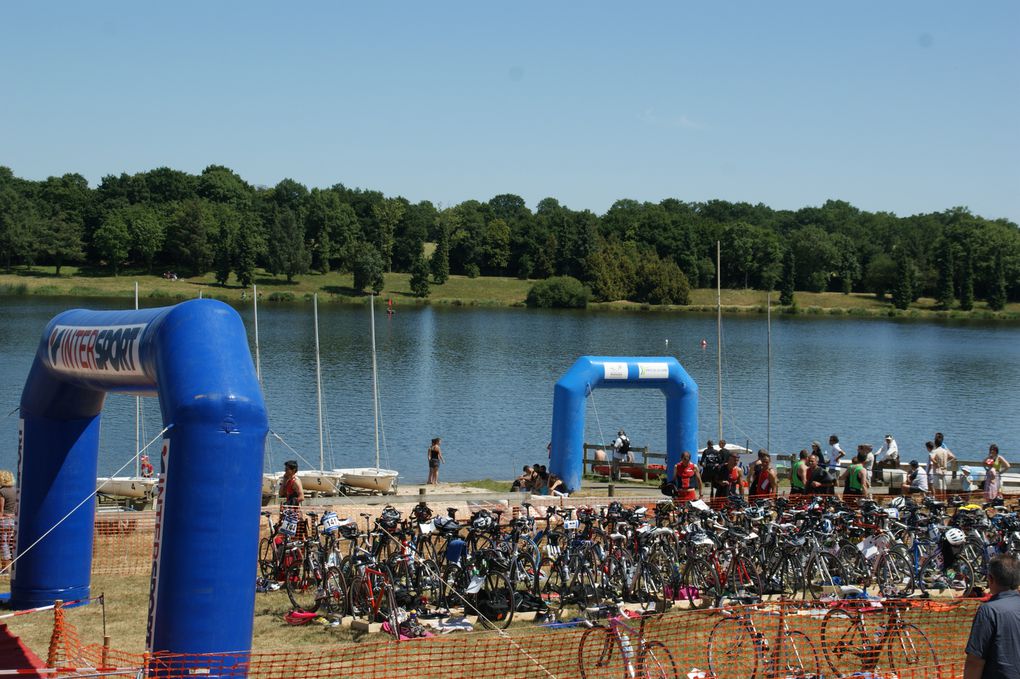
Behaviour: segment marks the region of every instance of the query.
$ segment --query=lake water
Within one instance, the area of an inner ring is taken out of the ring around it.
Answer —
[[[381,464],[401,471],[403,484],[424,481],[428,440],[441,435],[446,462],[440,474],[442,479],[510,478],[526,463],[544,461],[550,433],[553,385],[580,355],[675,356],[700,385],[700,440],[717,437],[715,316],[633,312],[600,313],[444,307],[402,308],[390,318],[379,307],[376,317],[379,377],[385,439]],[[896,436],[904,459],[923,457],[923,444],[937,430],[946,433],[946,443],[959,457],[982,457],[990,442],[997,442],[1007,458],[1020,456],[1020,325],[916,322],[890,320],[773,316],[771,449],[784,454],[836,433],[848,451],[862,441],[878,445],[887,431]],[[323,304],[319,308],[327,467],[374,465],[369,308]],[[312,305],[264,304],[259,309],[263,381],[272,429],[311,466],[319,466]],[[764,314],[723,317],[724,438],[759,448],[767,445],[767,328]],[[69,307],[127,308],[131,301],[0,297],[0,468],[16,466],[17,405],[42,331],[50,318]],[[658,391],[597,390],[587,404],[586,441],[610,442],[618,428],[626,429],[634,445],[665,450],[665,401]],[[107,400],[102,424],[100,473],[110,474],[133,457],[135,436],[134,397],[112,395]],[[157,435],[161,427],[156,399],[144,398],[144,441]],[[275,470],[296,454],[273,438],[266,463]],[[253,342],[251,307],[239,309]]]

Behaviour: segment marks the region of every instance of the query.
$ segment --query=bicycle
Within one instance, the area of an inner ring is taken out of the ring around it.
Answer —
[[[715,679],[763,679],[821,677],[820,662],[817,650],[808,635],[801,631],[788,629],[785,606],[780,605],[777,613],[759,611],[764,615],[777,615],[779,619],[778,628],[775,638],[771,644],[766,635],[757,629],[751,611],[761,600],[755,596],[737,600],[745,606],[737,611],[721,610],[724,617],[713,626],[708,643],[708,661],[709,675]]]
[[[828,611],[822,620],[821,631],[821,643],[827,665],[837,677],[857,676],[861,673],[894,672],[910,669],[935,672],[924,675],[937,679],[941,677],[941,667],[938,656],[930,640],[917,626],[902,619],[902,612],[910,608],[910,602],[885,600],[880,607],[871,604],[857,605],[843,604]],[[887,613],[885,621],[869,629],[865,616],[874,616]],[[887,665],[882,662],[883,654],[887,657]]]
[[[632,679],[679,679],[677,665],[667,646],[659,641],[646,639],[645,628],[649,616],[640,616],[637,628],[627,623],[628,619],[619,613],[619,607],[610,607],[615,614],[608,618],[606,628],[589,622],[590,627],[581,637],[578,656],[581,679],[622,676]]]

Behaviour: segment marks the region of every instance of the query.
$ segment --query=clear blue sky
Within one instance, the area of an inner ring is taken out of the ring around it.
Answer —
[[[212,163],[227,165],[255,184],[272,185],[286,176],[315,187],[341,183],[446,205],[508,192],[522,195],[530,206],[551,195],[570,207],[604,212],[617,198],[749,201],[793,209],[839,197],[867,210],[909,214],[965,205],[980,215],[1020,220],[1020,2],[942,2],[487,2],[271,2],[25,2],[0,4],[0,164],[31,180],[75,170],[95,185],[104,174],[141,171],[164,165],[196,173]]]

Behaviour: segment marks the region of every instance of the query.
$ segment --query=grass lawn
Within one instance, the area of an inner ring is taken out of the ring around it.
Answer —
[[[57,277],[53,267],[16,268],[12,272],[0,274],[0,295],[39,295],[85,297],[133,297],[135,281],[139,284],[140,298],[148,300],[182,301],[203,295],[234,303],[243,303],[250,298],[250,290],[239,287],[233,278],[224,286],[219,285],[212,274],[170,281],[159,275],[128,271],[116,277],[66,266]],[[889,302],[864,293],[796,292],[795,307],[778,308],[778,293],[772,295],[776,312],[808,315],[921,318],[961,318],[1020,320],[1020,303],[1010,303],[1003,312],[991,312],[984,302],[977,302],[973,311],[936,311],[934,299],[921,298],[907,311],[894,310]],[[392,273],[386,275],[382,298],[393,298],[397,305],[426,303],[471,306],[522,306],[533,281],[507,277],[479,277],[451,276],[444,285],[432,285],[428,300],[416,299],[410,295],[409,274]],[[289,282],[283,276],[273,276],[261,270],[255,275],[261,299],[267,302],[304,302],[317,292],[321,302],[364,303],[368,296],[354,289],[352,275],[333,272],[326,274],[308,273]],[[716,292],[713,288],[692,290],[690,305],[664,307],[628,302],[590,304],[592,310],[716,311]],[[766,293],[760,290],[722,290],[721,302],[724,313],[765,313]]]

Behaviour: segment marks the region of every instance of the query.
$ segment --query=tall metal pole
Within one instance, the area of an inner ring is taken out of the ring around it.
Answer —
[[[254,334],[255,356],[255,364],[258,382],[261,384],[260,351],[259,338],[258,310],[257,299],[257,285],[253,284],[252,287],[254,316]]]
[[[320,355],[319,330],[317,304],[317,294],[313,294],[313,307],[315,335],[316,374],[317,390],[318,423],[319,441],[319,470],[324,470],[324,452],[323,429],[322,404],[321,373]]]
[[[767,397],[767,427],[766,448],[771,454],[771,291],[767,291],[767,296]]]
[[[375,468],[379,469],[380,459],[379,405],[377,379],[377,368],[376,339],[374,315],[374,302],[376,295],[372,294],[370,300],[370,312],[372,375],[373,405],[375,446]]]
[[[135,403],[136,416],[135,427],[135,477],[140,477],[140,466],[139,451],[141,447],[140,425],[141,413],[141,397],[135,396]],[[135,310],[139,310],[139,287],[137,281],[134,284],[134,306]]]
[[[718,405],[718,437],[721,441],[723,437],[722,372],[722,355],[721,316],[721,246],[720,241],[717,241],[717,383]]]

